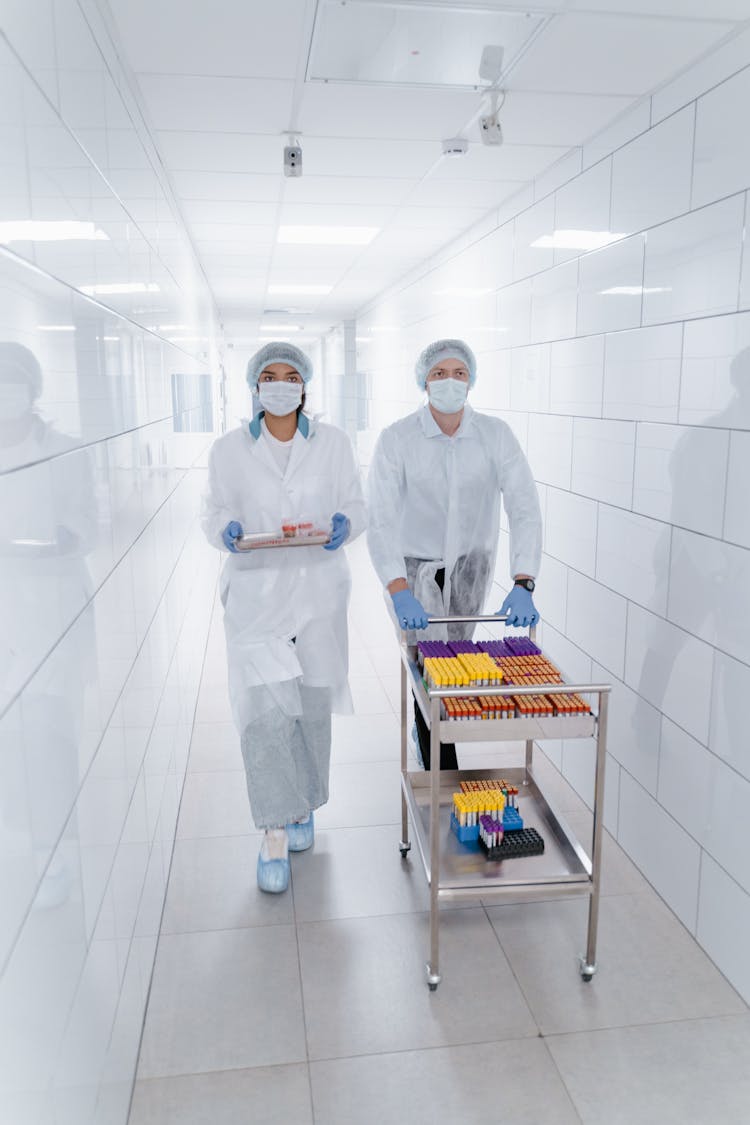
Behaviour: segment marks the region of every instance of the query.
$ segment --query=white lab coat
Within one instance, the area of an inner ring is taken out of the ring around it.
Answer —
[[[473,613],[482,604],[491,584],[499,536],[501,495],[509,519],[511,574],[538,575],[541,555],[541,516],[536,486],[524,453],[508,425],[500,419],[475,412],[467,402],[458,432],[450,438],[441,431],[427,405],[383,430],[375,449],[368,479],[368,545],[375,570],[384,586],[397,578],[407,576],[405,558],[422,560],[412,581],[414,594],[430,613],[447,614],[450,606],[465,604]],[[451,592],[451,579],[458,559],[464,560],[456,573],[466,588]],[[441,594],[434,582],[435,570],[445,568],[445,586]]]
[[[347,608],[350,588],[350,574],[344,548],[332,551],[316,546],[228,553],[221,580],[221,597],[224,605],[230,692],[234,720],[241,733],[258,714],[259,707],[278,706],[291,715],[301,715],[300,677],[308,687],[330,687],[333,711],[350,714],[352,708],[348,684]],[[261,415],[218,439],[210,452],[208,489],[204,504],[203,527],[209,542],[226,552],[221,535],[229,521],[238,520],[245,533],[279,531],[283,517],[309,517],[317,527],[329,529],[333,513],[342,511],[351,521],[351,540],[364,531],[365,511],[359,475],[349,437],[336,427],[309,420],[302,414],[286,470],[282,472],[261,429]]]

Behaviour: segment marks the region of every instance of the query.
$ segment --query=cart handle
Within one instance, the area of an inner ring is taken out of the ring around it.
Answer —
[[[491,614],[487,615],[459,616],[428,616],[428,625],[437,624],[460,623],[496,623],[506,621],[509,615]]]

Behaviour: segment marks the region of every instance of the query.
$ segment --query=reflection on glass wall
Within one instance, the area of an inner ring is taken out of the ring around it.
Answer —
[[[0,1121],[21,1125],[96,1122],[125,1125],[160,917],[215,581],[216,561],[193,531],[202,486],[200,461],[210,443],[220,366],[215,309],[110,38],[98,26],[97,6],[69,0],[5,4],[0,39],[0,903]]]

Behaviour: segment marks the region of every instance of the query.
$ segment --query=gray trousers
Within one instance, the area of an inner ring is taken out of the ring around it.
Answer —
[[[247,726],[242,735],[241,744],[252,816],[257,828],[281,827],[292,821],[306,818],[309,812],[325,804],[328,800],[331,733],[331,712],[330,689],[300,686],[303,715],[296,717],[290,716],[278,707],[268,710]]]

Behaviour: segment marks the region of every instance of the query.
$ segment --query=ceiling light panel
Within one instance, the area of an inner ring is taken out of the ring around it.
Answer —
[[[355,4],[341,4],[340,0],[322,0],[318,7],[307,76],[308,80],[416,86],[446,86],[461,89],[474,89],[480,87],[479,64],[483,49],[489,43],[504,47],[503,75],[508,72],[547,21],[547,16],[524,12],[483,11],[460,6],[439,8],[419,3],[390,3],[379,0],[364,0]]]
[[[67,221],[20,220],[0,222],[0,243],[5,244],[29,241],[37,242],[81,240],[92,241],[109,241],[109,236],[92,222]]]

